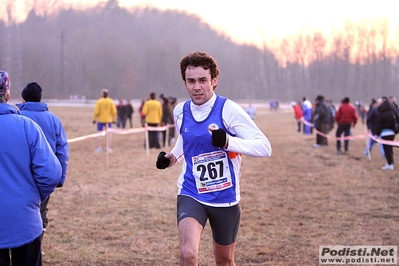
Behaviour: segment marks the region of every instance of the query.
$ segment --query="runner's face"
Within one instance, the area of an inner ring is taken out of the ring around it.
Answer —
[[[202,67],[196,67],[188,66],[185,72],[186,77],[185,86],[191,99],[195,105],[201,105],[207,102],[212,96],[214,89],[214,87],[217,83],[217,77],[212,79],[211,78],[210,69],[206,70]]]

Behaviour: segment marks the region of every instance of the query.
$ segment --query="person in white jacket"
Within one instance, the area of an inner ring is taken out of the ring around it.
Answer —
[[[190,99],[177,105],[173,112],[178,138],[171,152],[167,153],[163,151],[159,153],[156,164],[158,169],[164,169],[172,166],[178,161],[183,160],[181,173],[178,179],[177,217],[180,247],[179,252],[180,265],[197,265],[200,240],[203,229],[208,219],[212,228],[214,257],[217,265],[234,265],[234,253],[237,234],[240,222],[241,209],[239,205],[240,197],[240,171],[242,155],[265,157],[271,156],[272,150],[269,140],[245,111],[236,103],[215,93],[218,83],[219,70],[216,62],[211,56],[204,52],[191,52],[181,60],[180,67],[182,78]]]

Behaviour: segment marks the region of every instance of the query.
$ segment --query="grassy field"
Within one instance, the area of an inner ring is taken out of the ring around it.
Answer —
[[[236,265],[318,265],[318,248],[323,245],[399,245],[399,168],[388,172],[379,169],[387,162],[381,156],[377,147],[372,153],[372,161],[363,156],[366,139],[360,138],[351,141],[348,154],[336,155],[334,138],[329,139],[329,146],[314,149],[315,135],[303,135],[296,131],[292,110],[271,112],[265,109],[259,111],[255,121],[272,143],[273,153],[271,158],[253,158],[244,156],[242,167],[242,218],[236,246]],[[160,150],[152,150],[147,157],[144,147],[144,133],[125,135],[112,134],[112,154],[94,153],[97,139],[91,138],[70,144],[70,159],[66,184],[52,194],[49,206],[49,225],[43,239],[44,265],[178,265],[178,242],[176,220],[176,183],[181,165],[162,171],[155,168],[156,156]],[[74,107],[50,107],[61,119],[69,139],[95,133],[96,128],[92,123],[92,108]],[[200,265],[213,265],[212,245],[209,224],[204,231],[200,248]],[[362,136],[366,130],[364,125],[360,124],[352,130],[355,136]],[[399,150],[395,148],[395,161],[399,161]],[[138,116],[134,116],[134,126],[139,126]]]

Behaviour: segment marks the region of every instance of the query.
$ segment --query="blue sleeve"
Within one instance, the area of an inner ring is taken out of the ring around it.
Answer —
[[[59,161],[62,169],[61,178],[60,182],[59,183],[60,185],[64,185],[66,178],[68,164],[69,156],[69,147],[67,137],[63,127],[60,121],[58,120],[56,131],[57,131],[56,142],[56,147],[55,154]]]
[[[62,169],[58,159],[55,155],[50,145],[49,145],[43,132],[39,125],[38,125],[32,120],[26,119],[25,127],[25,132],[27,132],[27,138],[29,145],[30,149],[31,163],[31,170],[40,195],[42,201],[48,197],[54,190],[57,184],[60,182]]]

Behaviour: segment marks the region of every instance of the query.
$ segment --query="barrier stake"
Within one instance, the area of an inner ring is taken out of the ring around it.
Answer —
[[[108,166],[108,155],[109,151],[108,153],[109,145],[109,139],[108,124],[106,124],[105,129],[106,130],[105,133],[105,142],[106,140],[105,147],[105,153],[106,155],[105,160],[106,158],[105,165],[105,170],[107,170]]]
[[[148,157],[149,155],[149,131],[148,128],[145,132],[145,137],[146,153]],[[147,125],[146,126],[147,128]]]

